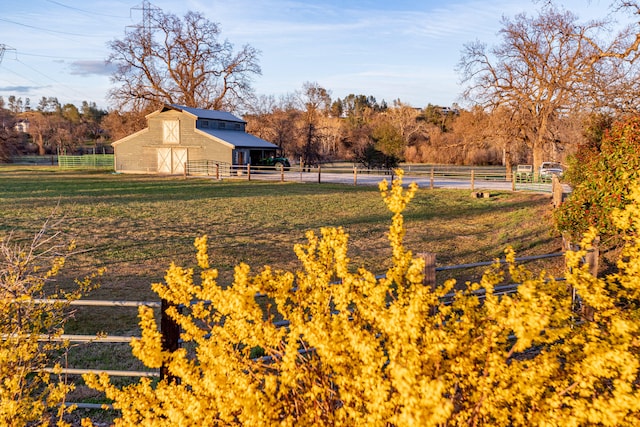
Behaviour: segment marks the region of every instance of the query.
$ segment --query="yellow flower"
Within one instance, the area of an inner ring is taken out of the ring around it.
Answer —
[[[392,215],[388,236],[392,252],[392,264],[384,278],[376,278],[372,272],[351,267],[347,254],[348,236],[341,228],[322,228],[319,235],[309,231],[306,244],[294,248],[302,266],[296,272],[285,272],[266,267],[255,275],[245,263],[236,267],[233,284],[225,288],[216,285],[217,272],[209,269],[206,236],[195,241],[201,283],[194,283],[193,271],[171,264],[163,284],[153,285],[162,298],[191,308],[168,312],[182,328],[183,348],[171,354],[162,349],[160,333],[150,310],[140,309],[141,340],[133,343],[134,353],[150,368],[164,364],[179,381],[164,380],[155,385],[147,379],[120,389],[103,376],[86,378],[89,385],[105,392],[122,414],[115,425],[218,425],[271,426],[315,425],[430,426],[443,425],[528,426],[637,425],[640,421],[637,377],[640,371],[640,240],[634,227],[640,223],[640,191],[633,205],[618,213],[618,222],[630,233],[618,274],[601,279],[592,276],[582,262],[596,234],[588,232],[579,251],[566,253],[566,281],[554,281],[543,273],[536,275],[515,263],[515,251],[506,249],[507,270],[498,262],[486,271],[481,280],[456,290],[453,298],[443,298],[454,291],[454,280],[434,289],[422,285],[424,262],[404,247],[404,210],[417,191],[416,185],[403,187],[401,170],[392,184],[382,183],[379,190]],[[574,293],[596,313],[591,319],[574,310]],[[503,296],[496,291],[504,283],[517,283],[518,291]],[[273,321],[287,321],[286,327],[277,328]]]

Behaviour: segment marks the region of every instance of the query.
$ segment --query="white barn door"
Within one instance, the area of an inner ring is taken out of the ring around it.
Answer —
[[[180,128],[178,120],[163,120],[163,143],[169,143],[176,144],[180,142]]]
[[[186,148],[169,147],[165,148],[157,148],[157,172],[165,174],[183,174],[185,170],[185,165],[188,159],[187,150]]]
[[[157,173],[166,173],[168,174],[172,172],[171,163],[171,148],[157,148]]]
[[[183,148],[172,148],[172,173],[177,174],[183,174],[185,171],[185,165],[187,161],[187,149]]]

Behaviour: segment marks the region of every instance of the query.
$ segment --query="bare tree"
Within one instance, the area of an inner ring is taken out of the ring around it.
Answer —
[[[201,13],[188,11],[183,19],[159,9],[146,7],[144,11],[144,23],[137,27],[122,39],[110,42],[111,54],[107,60],[117,66],[111,80],[117,85],[110,92],[110,97],[121,107],[130,107],[137,111],[163,103],[178,104],[200,108],[233,111],[239,108],[253,96],[251,77],[262,74],[258,62],[259,51],[248,45],[236,52],[228,40],[221,41],[219,25],[206,19]]]
[[[465,97],[492,111],[499,108],[511,111],[511,122],[518,128],[517,137],[531,148],[535,169],[540,165],[548,145],[557,142],[553,124],[563,115],[585,108],[596,108],[603,103],[597,99],[609,95],[603,92],[611,81],[607,73],[617,61],[629,59],[637,45],[637,40],[631,37],[628,29],[619,33],[614,38],[602,36],[610,34],[607,20],[579,23],[577,16],[570,12],[559,10],[550,2],[543,7],[538,16],[531,18],[522,13],[511,20],[504,17],[501,32],[503,42],[489,51],[484,43],[476,42],[466,45],[459,66],[463,80],[467,85],[464,92]],[[600,90],[596,90],[595,82],[600,82]],[[607,43],[599,40],[613,40]]]
[[[303,160],[306,165],[316,164],[320,162],[322,157],[321,148],[326,137],[323,126],[321,126],[320,119],[329,115],[331,106],[331,99],[330,92],[315,82],[305,82],[301,91],[297,93],[302,113],[302,119],[300,125],[300,153]]]
[[[405,144],[409,144],[414,139],[425,133],[426,129],[425,122],[419,118],[419,111],[409,105],[398,102],[391,108],[388,108],[381,112],[382,117],[389,121],[397,130],[403,139]]]
[[[299,119],[301,112],[292,106],[290,100],[286,98],[282,98],[278,101],[272,96],[263,96],[257,97],[257,102],[254,103],[249,114],[245,114],[244,118],[247,122],[247,130],[248,132],[275,144],[282,150],[282,154],[286,156],[297,154],[296,143],[295,139],[297,131],[296,124]]]
[[[51,116],[37,111],[34,111],[25,113],[24,117],[29,121],[29,132],[38,148],[38,155],[46,155],[46,148],[51,148],[51,136],[54,131],[54,124]]]
[[[144,128],[147,124],[145,115],[152,112],[151,107],[140,111],[126,111],[112,110],[102,119],[101,124],[102,128],[106,131],[110,138],[110,139],[114,141],[125,137]]]

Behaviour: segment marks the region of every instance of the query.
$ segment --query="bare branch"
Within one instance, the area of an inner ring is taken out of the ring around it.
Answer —
[[[236,52],[230,42],[218,40],[221,32],[219,26],[198,13],[189,11],[183,18],[157,10],[148,18],[152,24],[138,27],[126,35],[124,39],[111,41],[110,45],[112,52],[108,60],[118,66],[111,79],[117,86],[110,91],[110,96],[119,106],[140,109],[165,103],[186,105],[191,107],[223,109],[233,111],[241,107],[246,100],[252,98],[251,76],[262,74],[258,63],[259,51],[248,45]]]

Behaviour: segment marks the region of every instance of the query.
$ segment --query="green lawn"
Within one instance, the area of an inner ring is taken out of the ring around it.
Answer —
[[[158,300],[150,289],[150,283],[161,280],[171,261],[184,266],[194,266],[194,239],[204,234],[209,236],[211,262],[220,272],[220,282],[225,285],[231,282],[234,266],[241,262],[249,263],[257,271],[266,263],[278,269],[297,269],[298,265],[292,245],[305,242],[304,232],[327,226],[342,227],[350,234],[350,255],[354,268],[364,266],[376,273],[384,273],[390,254],[386,234],[391,217],[375,187],[348,185],[222,181],[194,178],[123,175],[101,172],[63,171],[54,168],[1,166],[0,171],[0,239],[10,234],[14,242],[32,238],[48,217],[53,215],[66,237],[76,239],[79,254],[70,259],[59,279],[59,286],[72,286],[74,279],[100,267],[108,268],[99,287],[88,298],[112,300]],[[420,189],[405,213],[407,230],[406,245],[415,253],[436,252],[438,266],[490,260],[502,256],[503,250],[511,244],[521,256],[561,251],[561,239],[553,232],[550,217],[550,196],[527,193],[495,192],[490,199],[471,198],[468,190]],[[136,310],[129,308],[91,308],[79,309],[67,329],[68,333],[138,334]],[[140,363],[125,355],[129,352],[127,344],[81,345],[69,353],[69,367],[113,369],[141,369]],[[438,275],[439,281],[454,274],[462,281],[478,278],[483,269]],[[533,268],[548,268],[559,273],[562,259]]]
[[[52,212],[66,234],[76,239],[81,254],[69,263],[77,271],[103,266],[109,270],[94,297],[122,299],[144,299],[153,297],[148,284],[162,278],[164,271],[171,261],[193,266],[193,239],[204,234],[209,236],[212,262],[221,272],[221,281],[230,281],[234,265],[244,261],[257,269],[266,264],[285,269],[297,268],[293,245],[304,241],[304,232],[327,226],[342,226],[350,235],[350,254],[355,266],[364,266],[383,274],[389,253],[386,234],[390,218],[376,187],[343,185],[225,181],[220,182],[208,179],[126,175],[65,171],[47,168],[1,167],[0,172],[0,234],[13,233],[15,238],[30,238]],[[435,252],[438,265],[465,263],[492,259],[499,256],[507,245],[513,245],[520,255],[538,254],[560,250],[560,239],[551,230],[549,196],[526,193],[497,192],[489,199],[470,198],[468,190],[431,190],[421,189],[406,211],[407,246],[415,252]]]
[[[171,261],[187,266],[194,266],[194,239],[204,234],[209,236],[212,264],[220,270],[221,284],[231,283],[234,265],[245,261],[257,271],[265,264],[281,269],[296,269],[298,265],[292,245],[305,242],[304,232],[327,226],[342,227],[350,234],[350,256],[355,267],[364,266],[377,273],[383,273],[388,264],[389,250],[386,233],[391,216],[374,186],[224,181],[194,178],[122,175],[101,172],[61,171],[55,168],[1,167],[0,172],[0,234],[13,233],[13,239],[30,239],[49,216],[54,215],[65,235],[76,240],[79,254],[71,259],[59,281],[62,286],[71,286],[74,278],[83,276],[96,267],[108,268],[100,287],[90,297],[96,299],[155,300],[149,284],[161,280]],[[406,211],[407,245],[413,252],[436,252],[438,266],[490,260],[500,256],[507,245],[514,246],[520,256],[560,251],[560,239],[550,231],[550,196],[525,193],[496,192],[490,199],[471,198],[468,190],[430,190],[421,189]],[[104,315],[113,319],[118,330],[127,330],[119,318]],[[92,309],[91,316],[114,309]]]

